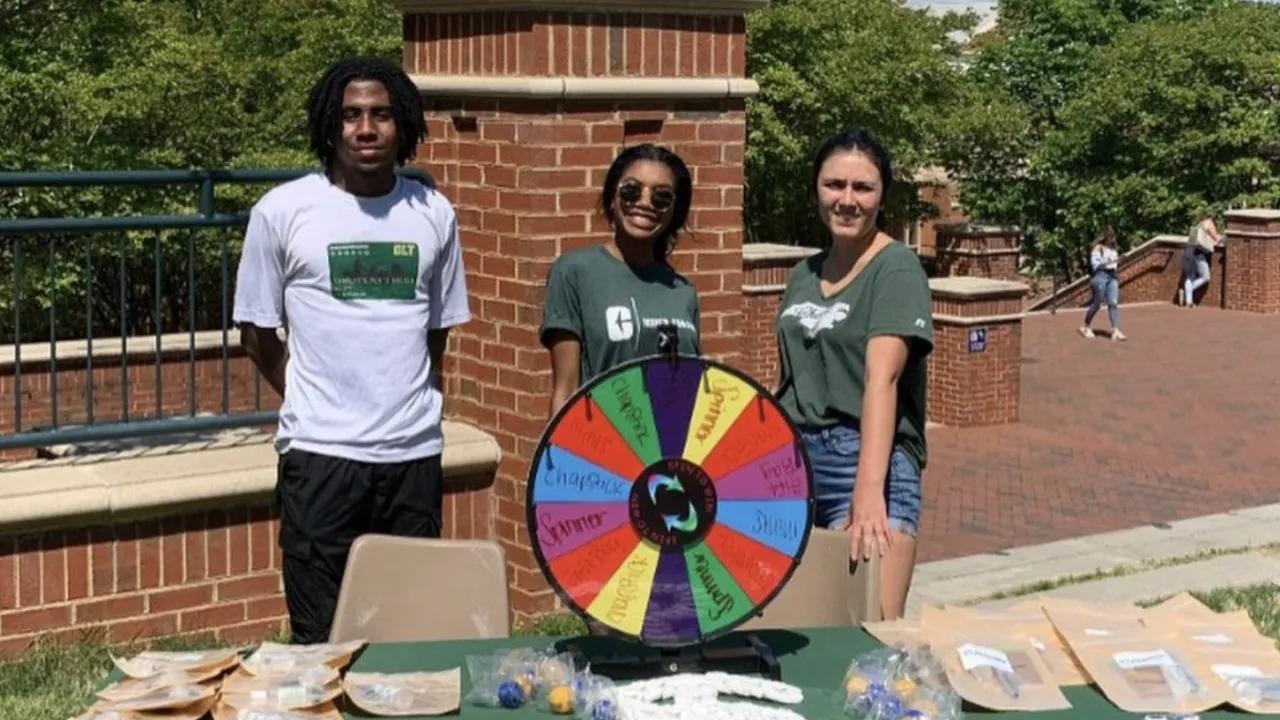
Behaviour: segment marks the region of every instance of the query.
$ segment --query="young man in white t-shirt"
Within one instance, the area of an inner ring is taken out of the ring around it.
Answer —
[[[234,317],[245,349],[265,378],[283,397],[276,440],[283,577],[294,643],[327,642],[350,544],[363,533],[440,537],[442,499],[441,366],[449,328],[471,319],[454,208],[436,189],[399,176],[395,169],[411,158],[426,129],[419,90],[398,66],[380,59],[356,58],[335,63],[313,88],[308,108],[311,146],[326,169],[272,189],[252,208],[237,276]],[[275,333],[281,326],[287,329],[287,347]]]

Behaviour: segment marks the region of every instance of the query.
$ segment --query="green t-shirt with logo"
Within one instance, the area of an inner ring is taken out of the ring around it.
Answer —
[[[565,252],[552,264],[547,281],[544,316],[540,331],[541,340],[545,345],[552,330],[565,330],[577,336],[581,344],[580,383],[584,384],[601,373],[629,360],[658,353],[659,328],[668,323],[676,326],[681,354],[700,355],[700,311],[696,290],[692,283],[666,264],[655,263],[645,268],[634,268],[615,256],[602,244]]]
[[[925,438],[927,378],[927,357],[933,346],[932,304],[928,279],[915,253],[898,241],[882,249],[847,287],[826,298],[820,288],[820,269],[827,253],[823,252],[801,261],[792,269],[775,324],[780,353],[781,379],[778,399],[790,417],[798,426],[823,427],[861,418],[868,342],[872,336],[899,335],[910,339],[908,360],[898,381],[897,426],[894,442],[923,470],[927,457]]]

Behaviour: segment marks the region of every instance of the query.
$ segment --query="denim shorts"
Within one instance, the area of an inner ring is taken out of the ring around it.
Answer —
[[[850,515],[852,494],[859,461],[861,442],[858,426],[852,422],[828,427],[800,427],[813,471],[815,500],[815,525],[840,530]],[[900,447],[895,446],[892,452],[885,484],[885,500],[890,528],[912,537],[917,536],[921,506],[921,474],[916,465]]]

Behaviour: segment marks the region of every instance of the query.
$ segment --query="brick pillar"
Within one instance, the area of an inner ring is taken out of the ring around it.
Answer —
[[[1280,313],[1280,211],[1267,209],[1230,210],[1227,215],[1224,279],[1224,309],[1264,313]]]
[[[981,277],[1005,280],[1017,280],[1020,242],[1020,234],[1018,229],[960,223],[956,224],[940,224],[935,227],[936,237],[935,255],[938,273],[943,276],[962,276]]]
[[[971,277],[931,278],[936,345],[930,359],[927,408],[930,421],[953,427],[985,426],[1017,422],[1019,415],[1023,301],[1028,287],[1021,282]]]
[[[430,136],[419,157],[457,208],[475,319],[452,335],[447,376],[447,414],[479,426],[494,435],[504,451],[491,502],[493,533],[507,548],[516,622],[557,605],[530,552],[525,507],[526,481],[534,449],[545,426],[550,390],[549,358],[537,339],[548,267],[561,251],[608,239],[608,225],[598,210],[600,188],[608,165],[624,145],[656,140],[679,152],[691,168],[696,189],[688,233],[680,238],[673,261],[700,289],[705,351],[729,364],[741,362],[742,216],[745,98],[758,89],[745,73],[745,13],[767,0],[717,0],[713,5],[654,0],[630,6],[621,0],[393,0],[404,12],[404,64],[425,96]]]
[[[743,335],[743,357],[741,367],[767,388],[771,388],[779,373],[777,342],[774,333],[774,325],[780,303],[791,269],[802,259],[818,252],[818,249],[769,243],[751,243],[744,245],[742,253],[743,277],[742,289]]]

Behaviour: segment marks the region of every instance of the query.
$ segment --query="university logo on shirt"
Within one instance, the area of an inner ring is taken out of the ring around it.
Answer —
[[[842,321],[848,316],[850,307],[847,303],[840,302],[825,306],[810,302],[802,302],[790,306],[783,312],[782,317],[794,317],[805,329],[809,338],[815,337],[821,331],[830,329]]]
[[[621,342],[632,338],[635,332],[635,321],[631,309],[625,306],[611,306],[606,309],[606,326],[608,338],[614,342]]]

